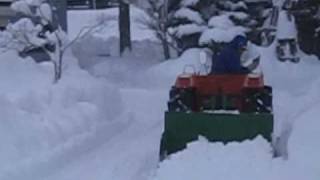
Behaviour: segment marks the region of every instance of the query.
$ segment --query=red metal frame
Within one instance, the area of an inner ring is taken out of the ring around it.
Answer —
[[[213,75],[203,76],[197,75],[183,76],[179,76],[177,80],[176,81],[175,86],[178,88],[195,88],[200,94],[207,95],[228,94],[241,94],[242,89],[247,88],[253,88],[257,89],[262,88],[264,87],[263,76],[251,77],[248,75],[244,75],[240,74],[242,75]]]
[[[234,104],[240,111],[244,106],[243,97],[246,89],[255,89],[258,91],[263,90],[264,86],[263,75],[252,77],[250,75],[242,74],[236,75],[210,75],[206,76],[198,75],[183,75],[178,77],[175,84],[175,88],[191,88],[195,89],[196,101],[198,105],[195,105],[194,110],[199,112],[199,105],[202,100],[208,97],[213,96],[229,96],[240,97],[235,100]]]

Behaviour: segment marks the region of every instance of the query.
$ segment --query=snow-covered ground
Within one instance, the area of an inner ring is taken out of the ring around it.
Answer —
[[[10,51],[0,55],[1,59],[0,64],[1,83],[0,88],[1,118],[0,125],[1,133],[0,137],[2,144],[0,148],[0,161],[6,163],[1,163],[0,168],[0,179],[11,179],[11,173],[23,175],[23,170],[27,171],[34,164],[43,163],[57,156],[62,152],[70,150],[77,147],[79,143],[91,137],[100,127],[108,124],[112,124],[122,111],[123,103],[121,98],[119,89],[115,86],[92,76],[87,72],[80,69],[77,65],[76,61],[70,56],[65,59],[69,61],[65,67],[64,77],[58,84],[53,84],[53,69],[52,64],[48,63],[36,64],[32,59],[20,59],[16,53]]]
[[[319,113],[320,103],[319,93],[320,81],[318,74],[320,63],[312,57],[303,57],[300,64],[283,63],[277,62],[272,48],[260,48],[262,67],[266,82],[274,89],[275,138],[280,137],[276,143],[279,152],[288,158],[272,158],[272,147],[263,139],[259,137],[254,140],[241,143],[231,143],[225,146],[219,143],[209,143],[204,139],[191,143],[185,151],[179,152],[158,165],[158,154],[160,138],[163,127],[163,117],[168,97],[168,91],[178,74],[184,70],[185,65],[192,64],[195,70],[203,68],[198,63],[200,49],[192,49],[184,53],[180,58],[155,65],[147,52],[142,59],[136,56],[121,58],[104,56],[95,62],[97,57],[89,56],[94,63],[89,62],[85,69],[80,69],[71,55],[66,57],[67,65],[64,69],[63,79],[57,84],[52,83],[53,75],[50,63],[35,64],[31,59],[20,59],[13,51],[0,55],[0,102],[1,106],[0,131],[1,146],[0,151],[0,180],[102,180],[106,179],[123,180],[218,179],[254,179],[317,180],[320,176],[320,156],[316,154],[320,149]],[[79,12],[68,14],[74,22],[86,22],[92,12]],[[109,31],[105,30],[99,35],[106,35],[106,41],[113,42]],[[71,26],[70,37],[82,27]],[[100,44],[93,40],[92,47],[102,48]],[[105,13],[116,16],[115,8]],[[150,37],[152,42],[151,34],[145,33],[146,37]],[[133,37],[141,31],[134,31]],[[144,48],[147,41],[141,41]],[[155,53],[152,58],[159,58]]]

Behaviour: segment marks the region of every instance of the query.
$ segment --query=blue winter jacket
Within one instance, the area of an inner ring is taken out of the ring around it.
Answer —
[[[245,68],[246,67],[241,66],[240,54],[239,49],[242,42],[238,39],[236,38],[222,50],[221,53],[216,56],[212,56],[212,74],[245,74],[250,72],[249,69]]]

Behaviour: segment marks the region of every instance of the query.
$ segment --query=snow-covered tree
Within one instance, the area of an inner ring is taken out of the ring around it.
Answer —
[[[318,56],[320,59],[320,5],[320,1],[316,0],[298,0],[300,1],[295,1],[290,11],[294,16],[296,20],[297,29],[298,33],[298,42],[300,47],[305,53],[310,54],[314,54]]]
[[[62,75],[63,63],[64,55],[66,51],[78,38],[87,34],[93,30],[95,26],[83,28],[74,40],[68,40],[66,34],[58,24],[53,12],[54,8],[48,0],[18,0],[12,3],[11,7],[21,18],[15,22],[7,25],[6,30],[0,33],[0,47],[6,50],[11,49],[15,50],[20,54],[28,54],[31,50],[36,49],[40,50],[48,55],[49,61],[53,63],[54,71],[54,83],[61,79]]]
[[[168,0],[146,0],[145,11],[147,12],[148,16],[148,17],[143,16],[139,19],[140,23],[141,23],[147,26],[150,30],[154,31],[155,34],[159,41],[160,41],[163,48],[164,56],[165,59],[170,59],[171,57],[170,49],[176,49],[176,47],[172,42],[171,38],[172,39],[169,35],[168,30],[168,23],[171,16],[168,11]]]
[[[179,47],[183,50],[192,47],[198,47],[209,46],[218,48],[231,41],[236,35],[243,34],[250,35],[250,33],[258,24],[254,17],[249,13],[247,3],[242,0],[179,0],[181,1],[176,0],[170,8],[174,13],[173,17],[170,23],[170,32],[178,43]]]
[[[198,45],[198,40],[201,34],[206,28],[206,23],[199,11],[198,6],[200,0],[183,0],[181,1],[172,3],[169,7],[169,11],[171,12],[172,16],[169,23],[170,28],[169,29],[170,34],[176,42],[179,49],[180,55],[186,48],[194,47]]]

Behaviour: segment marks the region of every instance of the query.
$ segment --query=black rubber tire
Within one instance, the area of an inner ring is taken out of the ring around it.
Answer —
[[[271,113],[273,108],[272,107],[272,88],[268,86],[265,86],[262,92],[256,97],[257,111],[258,112],[267,113]]]
[[[243,112],[250,113],[272,113],[272,88],[268,86],[265,86],[263,90],[251,89],[246,89],[244,93],[244,105]]]
[[[187,112],[192,111],[192,108],[195,102],[194,101],[194,89],[190,88],[183,88],[179,89],[179,88],[172,87],[169,94],[170,99],[168,103],[168,109],[169,111],[178,112]]]

